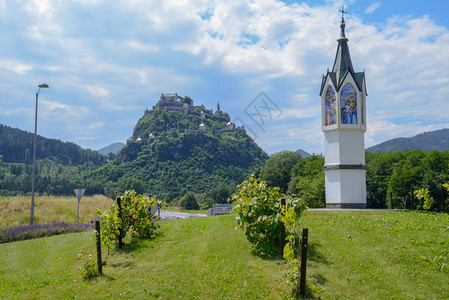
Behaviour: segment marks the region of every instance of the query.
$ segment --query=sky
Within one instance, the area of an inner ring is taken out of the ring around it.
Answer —
[[[311,153],[324,153],[324,137],[320,124],[320,87],[322,75],[333,66],[340,32],[341,4],[345,9],[346,33],[355,72],[365,71],[367,87],[367,131],[365,135],[366,148],[396,137],[409,137],[420,133],[449,127],[449,0],[344,1],[319,0],[299,1],[261,0],[193,1],[97,0],[0,0],[0,124],[34,132],[35,95],[40,83],[47,83],[51,88],[39,90],[38,135],[76,143],[84,148],[99,149],[115,142],[125,142],[146,108],[151,109],[159,100],[161,93],[176,93],[190,96],[196,105],[204,104],[208,108],[216,108],[217,101],[237,125],[243,125],[258,144],[269,153],[300,148]]]

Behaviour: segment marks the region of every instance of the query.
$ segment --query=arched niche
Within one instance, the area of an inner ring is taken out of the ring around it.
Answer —
[[[324,125],[327,126],[337,124],[337,109],[336,94],[334,89],[332,86],[328,86],[328,87],[325,94],[324,101]]]
[[[340,93],[341,117],[341,124],[358,124],[358,114],[357,110],[358,100],[357,93],[353,86],[348,83],[342,89]]]

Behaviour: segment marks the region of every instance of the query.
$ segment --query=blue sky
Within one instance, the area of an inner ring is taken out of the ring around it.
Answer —
[[[162,93],[175,93],[192,97],[195,103],[214,109],[218,101],[237,123],[244,124],[257,143],[269,153],[300,148],[313,153],[323,153],[324,137],[320,127],[320,103],[319,92],[322,74],[332,67],[339,35],[340,7],[345,4],[346,31],[355,71],[365,71],[367,82],[367,130],[365,141],[366,147],[400,136],[408,137],[422,132],[449,127],[447,95],[449,88],[449,1],[278,1],[274,0],[244,1],[208,1],[204,0],[176,1],[37,0],[19,1],[2,0],[0,4],[0,123],[32,132],[34,128],[34,102],[38,84],[44,82],[50,85],[49,89],[41,90],[39,97],[38,133],[44,136],[74,142],[85,148],[97,149],[118,141],[124,142],[132,133],[134,126],[146,108],[151,109]],[[251,113],[263,100],[274,108],[262,120]]]

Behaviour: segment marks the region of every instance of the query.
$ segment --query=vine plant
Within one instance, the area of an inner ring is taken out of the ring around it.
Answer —
[[[121,219],[119,216],[119,210],[117,202],[113,203],[109,212],[104,212],[98,209],[96,211],[103,219],[101,222],[101,240],[104,245],[108,247],[108,251],[113,244],[118,242],[118,239],[121,231],[121,237],[124,238],[129,231],[132,237],[148,238],[152,238],[156,235],[159,225],[153,221],[161,219],[151,214],[151,207],[154,205],[165,205],[165,202],[157,201],[155,197],[151,197],[141,194],[137,194],[132,190],[130,191],[126,191],[124,195],[120,197],[121,201]]]
[[[427,188],[422,188],[418,190],[415,190],[414,193],[415,197],[416,196],[418,200],[424,199],[423,206],[423,207],[426,211],[429,210],[434,201],[433,197],[430,196],[429,191]]]
[[[279,248],[279,239],[281,235],[281,226],[283,222],[287,232],[286,240],[287,242],[284,248],[284,257],[290,266],[287,276],[293,294],[297,294],[299,290],[300,267],[294,251],[299,235],[298,233],[301,215],[306,208],[305,204],[299,198],[281,193],[277,187],[271,188],[263,181],[251,177],[238,186],[238,192],[231,197],[235,202],[233,210],[238,214],[237,220],[239,225],[245,232],[246,237],[253,245],[253,249],[257,254],[262,256],[274,254]],[[281,198],[285,199],[285,206],[281,205]]]

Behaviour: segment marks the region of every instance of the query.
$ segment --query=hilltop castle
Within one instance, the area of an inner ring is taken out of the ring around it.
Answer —
[[[211,109],[206,109],[204,105],[195,106],[193,101],[190,97],[186,96],[184,98],[174,93],[167,94],[161,94],[160,100],[158,102],[157,106],[154,107],[154,111],[158,112],[165,111],[175,111],[186,114],[198,114],[202,119],[206,119],[207,116],[226,122],[226,125],[222,128],[218,130],[219,133],[224,132],[241,131],[245,131],[244,126],[237,126],[230,121],[229,115],[221,110],[219,102],[217,103],[217,107],[215,112]],[[141,137],[134,138],[133,136],[127,139],[126,144],[137,143],[146,143],[158,138],[151,133],[148,138],[145,136],[143,141]],[[197,128],[199,129],[185,129],[184,133],[193,133],[197,132],[202,133],[206,133],[210,131],[202,121]],[[146,109],[144,114],[149,114],[150,110]]]

